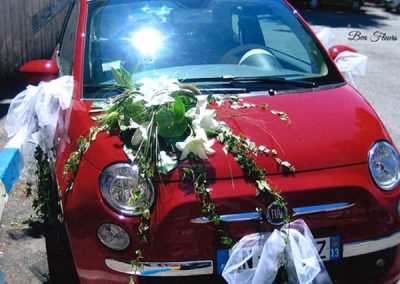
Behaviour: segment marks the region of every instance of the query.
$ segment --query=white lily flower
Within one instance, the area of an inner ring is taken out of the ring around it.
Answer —
[[[148,128],[150,123],[148,122],[144,123],[144,124],[139,126],[134,133],[131,142],[133,146],[139,145],[142,141],[143,140],[147,140],[148,138]]]
[[[140,127],[141,126],[132,119],[129,120],[130,122],[129,128],[131,129],[135,129]]]
[[[219,123],[215,118],[215,110],[207,109],[207,103],[208,105],[207,98],[205,97],[198,97],[196,107],[194,108],[189,109],[186,113],[186,117],[193,119],[193,124],[195,127],[199,127],[205,129],[211,130],[215,130],[219,127]]]
[[[174,79],[169,79],[165,76],[162,76],[156,79],[144,78],[138,82],[142,84],[139,90],[141,94],[137,98],[137,100],[142,100],[146,102],[144,106],[148,107],[166,104],[175,100],[169,95],[173,92],[179,90],[178,81]]]
[[[165,151],[160,151],[157,163],[157,166],[159,173],[168,173],[178,165],[176,157],[169,156]]]
[[[182,152],[180,160],[186,159],[190,152],[202,159],[208,159],[208,155],[215,153],[215,150],[211,148],[214,143],[215,139],[208,140],[207,136],[204,129],[199,128],[195,130],[195,135],[192,134],[185,139],[185,141],[176,143],[176,147]]]

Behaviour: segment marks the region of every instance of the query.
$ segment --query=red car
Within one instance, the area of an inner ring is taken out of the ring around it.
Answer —
[[[319,252],[332,279],[338,283],[393,283],[400,279],[400,166],[399,155],[377,114],[357,91],[346,83],[328,53],[299,14],[286,2],[278,0],[138,0],[92,1],[80,0],[72,3],[57,52],[52,60],[28,62],[22,69],[32,80],[55,78],[61,75],[73,74],[75,85],[71,107],[60,114],[66,125],[59,125],[56,140],[56,174],[66,226],[77,272],[82,283],[127,283],[134,272],[131,263],[136,258],[135,250],[142,249],[145,265],[138,278],[139,283],[191,282],[197,279],[202,283],[224,282],[220,275],[229,253],[217,243],[215,230],[203,216],[196,196],[181,179],[182,168],[178,167],[168,175],[150,181],[147,201],[151,203],[149,244],[142,244],[137,235],[140,219],[132,213],[136,206],[116,197],[113,193],[123,194],[130,189],[117,182],[125,177],[134,178],[120,139],[111,133],[101,133],[83,156],[71,191],[67,191],[67,181],[63,176],[65,162],[77,148],[77,139],[96,124],[90,111],[93,103],[115,96],[118,90],[109,86],[115,83],[112,70],[124,67],[138,80],[148,77],[157,78],[164,75],[195,86],[202,94],[237,95],[250,105],[263,105],[264,108],[237,108],[215,106],[217,118],[227,123],[235,133],[243,133],[258,145],[266,145],[279,150],[282,160],[288,160],[296,169],[295,174],[288,174],[267,158],[257,157],[258,164],[267,169],[267,179],[284,197],[294,219],[305,219],[318,243]],[[230,235],[236,240],[257,230],[270,231],[275,227],[273,212],[267,216],[262,215],[254,208],[268,208],[273,200],[261,200],[255,196],[255,185],[248,181],[233,157],[224,153],[223,146],[215,143],[215,154],[208,158],[213,201]],[[280,121],[265,108],[283,116]]]

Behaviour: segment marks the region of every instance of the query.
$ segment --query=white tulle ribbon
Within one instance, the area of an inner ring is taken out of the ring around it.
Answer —
[[[33,170],[35,145],[39,145],[45,152],[50,153],[54,145],[54,140],[60,109],[66,110],[70,105],[73,91],[73,77],[69,76],[64,76],[49,82],[42,82],[37,86],[29,86],[12,100],[6,119],[5,128],[9,137],[13,137],[7,145],[17,148],[21,150],[24,166],[24,170],[28,176],[32,175],[29,172]]]
[[[324,283],[327,284],[332,283],[315,246],[315,241],[309,229],[303,220],[297,220],[287,225],[280,230],[275,230],[271,233],[258,233],[249,235],[242,238],[233,248],[229,259],[224,268],[222,275],[229,284],[271,284],[275,281],[281,261],[285,260],[285,266],[288,276],[289,283],[310,284]]]
[[[349,51],[344,51],[339,53],[335,59],[336,64],[348,83],[355,87],[356,87],[356,83],[353,76],[363,76],[365,75],[368,62],[368,56],[358,53]]]
[[[368,56],[364,55],[357,52],[343,51],[337,55],[334,61],[338,68],[341,73],[348,83],[354,87],[356,87],[356,83],[353,76],[363,76],[365,75],[368,62]],[[329,28],[325,28],[317,33],[317,37],[323,45],[327,50],[334,45],[335,33]]]

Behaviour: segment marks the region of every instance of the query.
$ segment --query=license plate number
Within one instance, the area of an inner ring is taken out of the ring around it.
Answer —
[[[340,240],[340,236],[330,236],[332,237],[317,238],[315,239],[316,243],[316,247],[322,261],[327,261],[336,260],[340,259],[342,254]],[[223,269],[228,261],[231,251],[227,249],[217,250],[217,273],[222,274]],[[245,267],[243,269],[255,267],[258,263],[260,256],[253,256],[253,258],[246,262]],[[244,257],[247,255],[244,253]],[[261,252],[261,248],[259,251]]]
[[[336,236],[331,236],[333,237],[318,238],[314,239],[316,240],[316,247],[318,252],[320,256],[323,261],[335,260],[340,259],[341,255],[340,237]]]

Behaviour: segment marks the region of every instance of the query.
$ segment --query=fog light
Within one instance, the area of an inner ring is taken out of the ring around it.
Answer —
[[[106,246],[111,249],[116,250],[123,250],[127,248],[128,247],[130,243],[130,239],[128,233],[121,227],[117,225],[109,223],[105,223],[98,227],[97,231],[97,235],[100,241]]]
[[[384,259],[380,258],[378,260],[377,258],[376,265],[378,268],[382,268],[385,267],[386,262],[385,261]]]

